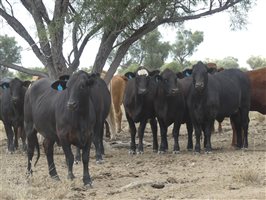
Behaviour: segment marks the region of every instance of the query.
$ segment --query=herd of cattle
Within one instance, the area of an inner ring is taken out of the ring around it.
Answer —
[[[37,154],[36,164],[40,156],[40,150],[37,132],[44,137],[43,145],[47,159],[50,176],[55,179],[59,179],[54,162],[53,152],[55,143],[62,146],[66,159],[68,170],[68,179],[74,179],[73,164],[75,159],[70,146],[74,144],[77,148],[76,159],[80,159],[80,150],[82,150],[81,158],[83,163],[83,179],[84,185],[92,185],[88,166],[91,142],[95,145],[96,153],[96,161],[100,163],[103,161],[104,150],[103,141],[104,124],[110,124],[113,139],[116,133],[122,130],[121,126],[122,114],[121,105],[123,104],[131,135],[130,154],[144,153],[143,144],[144,131],[148,121],[150,123],[153,136],[153,148],[155,152],[163,153],[168,150],[167,132],[169,126],[173,124],[172,132],[174,140],[173,153],[178,153],[180,149],[179,144],[179,131],[181,124],[186,123],[188,137],[187,150],[193,150],[193,139],[192,135],[194,130],[196,140],[194,151],[199,154],[201,150],[200,140],[203,132],[205,153],[211,152],[211,134],[215,120],[221,123],[225,117],[230,117],[234,135],[232,142],[239,148],[248,148],[248,137],[249,111],[257,111],[266,115],[266,68],[245,72],[235,69],[220,70],[215,66],[199,62],[191,69],[187,69],[182,72],[176,73],[168,69],[161,72],[157,70],[150,71],[143,67],[139,67],[136,72],[128,72],[124,75],[114,75],[109,86],[96,74],[79,71],[70,76],[63,76],[54,82],[45,77],[33,82],[27,81],[22,81],[17,78],[11,79],[2,79],[0,85],[0,118],[3,122],[7,136],[8,146],[8,151],[13,152],[18,146],[18,136],[22,139],[23,149],[27,150],[28,160],[27,172],[32,175],[32,159],[36,148]],[[159,123],[161,138],[160,146],[157,139],[157,122]],[[137,131],[138,135],[138,146],[135,141]],[[138,132],[135,124],[139,123]]]

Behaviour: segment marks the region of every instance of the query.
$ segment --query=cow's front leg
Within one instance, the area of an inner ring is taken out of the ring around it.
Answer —
[[[159,119],[158,119],[160,127],[161,141],[160,147],[159,149],[159,153],[165,153],[168,148],[167,135],[167,127],[164,123],[163,120]]]
[[[174,125],[173,131],[174,143],[174,147],[173,152],[174,154],[178,154],[180,150],[179,143],[179,131],[181,124],[179,122],[175,122]]]
[[[71,150],[71,145],[66,142],[62,141],[61,140],[63,150],[65,155],[67,167],[68,167],[68,179],[73,180],[75,177],[73,173],[73,166],[74,160],[74,156]]]
[[[82,150],[82,154],[83,170],[83,182],[85,186],[92,186],[92,182],[89,172],[89,163],[90,147],[91,146],[90,141]]]
[[[144,150],[143,147],[143,143],[144,131],[147,123],[147,119],[143,120],[140,122],[140,124],[138,130],[139,141],[138,148],[138,154],[143,154]]]

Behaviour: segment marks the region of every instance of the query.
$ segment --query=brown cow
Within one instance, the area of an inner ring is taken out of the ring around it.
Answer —
[[[250,80],[251,86],[251,98],[250,111],[255,111],[259,112],[264,115],[266,114],[266,67],[263,68],[254,70],[246,72]],[[232,146],[235,146],[236,142],[236,133],[234,127],[235,126],[231,123],[233,131]]]
[[[111,95],[112,101],[114,108],[115,119],[116,121],[117,131],[118,133],[122,131],[121,125],[122,117],[122,113],[121,106],[123,102],[125,88],[127,83],[127,77],[126,77],[122,75],[114,75],[111,81]]]

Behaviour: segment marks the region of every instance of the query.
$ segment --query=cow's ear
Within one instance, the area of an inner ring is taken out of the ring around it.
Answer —
[[[66,84],[67,82],[62,80],[58,80],[54,82],[53,82],[51,86],[52,88],[58,91],[61,91],[66,89]]]
[[[3,82],[0,86],[3,88],[1,89],[5,89],[9,88],[9,83],[7,82]]]
[[[59,80],[66,81],[68,81],[70,77],[70,75],[63,75],[59,77]]]
[[[151,76],[158,75],[160,72],[160,70],[154,70],[150,72],[149,75]]]
[[[155,76],[155,80],[157,83],[161,81],[162,81],[162,76],[158,74],[156,75]]]
[[[27,88],[28,88],[31,83],[32,82],[27,80],[23,82],[23,86]]]
[[[211,74],[215,74],[213,73],[217,72],[217,69],[212,67],[211,68],[207,68],[207,72]]]
[[[135,73],[131,72],[128,72],[124,75],[129,79],[133,79],[135,77]]]
[[[192,75],[192,69],[185,69],[183,72],[184,77],[188,77]]]
[[[177,72],[179,73],[176,73],[177,78],[180,79],[184,78],[184,74],[181,72]]]

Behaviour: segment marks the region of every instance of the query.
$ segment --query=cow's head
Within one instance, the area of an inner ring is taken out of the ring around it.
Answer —
[[[25,92],[28,87],[31,83],[30,81],[22,81],[16,77],[9,82],[8,86],[10,90],[11,97],[11,101],[16,105],[18,104],[22,104],[24,101]]]
[[[77,110],[78,108],[86,110],[86,106],[88,101],[90,91],[90,87],[94,84],[98,75],[94,74],[89,74],[81,70],[71,76],[66,78],[61,77],[51,85],[52,88],[60,92],[67,89],[69,99],[68,100],[67,105],[68,109],[73,110]]]
[[[201,92],[207,87],[208,79],[208,69],[206,65],[200,61],[197,64],[193,65],[192,75],[193,79],[193,85],[197,92]]]
[[[181,85],[178,80],[179,78],[179,74],[175,74],[172,70],[168,69],[165,69],[160,75],[156,75],[155,78],[157,83],[158,82],[163,85],[162,86],[166,92],[167,96],[174,96],[178,94],[181,90]]]
[[[150,72],[145,68],[143,67],[139,67],[135,73],[131,72],[127,72],[125,75],[129,80],[134,78],[136,86],[137,94],[141,95],[145,95],[148,91],[148,87],[151,77],[156,74],[160,72],[157,70]]]

